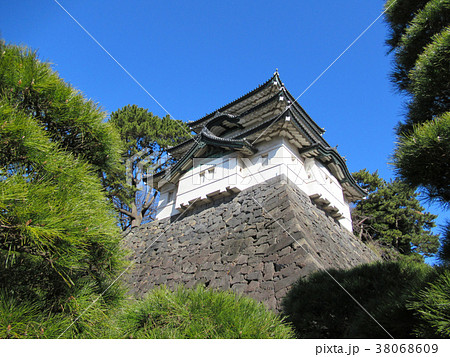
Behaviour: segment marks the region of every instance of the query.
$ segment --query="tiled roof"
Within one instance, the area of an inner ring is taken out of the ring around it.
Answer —
[[[192,127],[196,126],[204,121],[209,119],[213,117],[217,112],[222,112],[229,108],[250,97],[262,90],[276,81],[281,85],[281,83],[278,72],[275,72],[273,76],[268,80],[253,90],[243,95],[237,99],[219,108],[197,120],[188,123],[189,126]]]

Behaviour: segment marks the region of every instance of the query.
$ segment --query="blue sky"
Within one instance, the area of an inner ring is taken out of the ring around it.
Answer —
[[[253,89],[270,78],[277,67],[286,87],[295,97],[301,94],[383,10],[383,0],[309,1],[209,1],[57,0],[75,18],[117,59],[174,118],[186,121],[197,119]],[[389,179],[395,175],[388,163],[394,147],[394,126],[401,118],[403,111],[403,98],[395,92],[388,77],[392,62],[384,43],[387,33],[386,24],[380,18],[298,101],[320,126],[326,129],[325,139],[346,157],[350,172],[365,168],[371,171],[378,170],[382,178]],[[160,116],[166,114],[53,0],[17,0],[0,3],[0,34],[7,42],[22,43],[39,50],[40,58],[51,62],[63,78],[99,104],[109,113],[128,104],[137,104]],[[439,208],[425,206],[435,214]],[[443,224],[444,213],[437,222]]]

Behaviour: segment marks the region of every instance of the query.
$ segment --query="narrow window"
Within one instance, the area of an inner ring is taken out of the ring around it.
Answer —
[[[201,172],[200,173],[200,183],[204,183],[206,178],[205,177],[205,171]]]
[[[209,179],[213,179],[214,178],[215,168],[213,167],[211,168],[209,168],[208,171],[208,175]]]
[[[173,201],[174,191],[169,191],[168,194],[168,202],[172,202]]]
[[[262,162],[262,166],[267,166],[269,162],[268,158],[268,154],[264,154],[261,156]]]

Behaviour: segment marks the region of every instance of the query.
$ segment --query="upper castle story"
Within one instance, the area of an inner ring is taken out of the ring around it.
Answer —
[[[160,198],[157,209],[156,219],[161,219],[181,213],[190,207],[203,205],[233,194],[282,174],[286,176],[304,192],[308,195],[315,204],[326,212],[348,230],[352,230],[350,203],[365,196],[364,192],[355,181],[349,172],[344,159],[335,148],[330,147],[322,136],[325,131],[314,122],[284,86],[277,71],[270,79],[255,89],[230,103],[199,119],[188,124],[196,136],[168,150],[170,155],[176,159],[177,163],[168,169],[152,176],[152,186],[160,192]]]

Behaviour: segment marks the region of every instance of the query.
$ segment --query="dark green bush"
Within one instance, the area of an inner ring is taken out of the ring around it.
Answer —
[[[389,338],[388,333],[383,328],[396,338],[410,338],[415,336],[413,329],[418,322],[418,318],[413,311],[407,308],[408,300],[412,298],[414,293],[425,287],[427,282],[435,278],[436,274],[434,269],[424,263],[411,262],[386,262],[360,266],[349,270],[331,270],[327,271],[343,286],[341,287],[324,271],[317,272],[306,278],[298,280],[283,301],[283,311],[288,321],[292,323],[299,338]],[[382,328],[344,291],[342,287],[352,296],[381,324]]]

